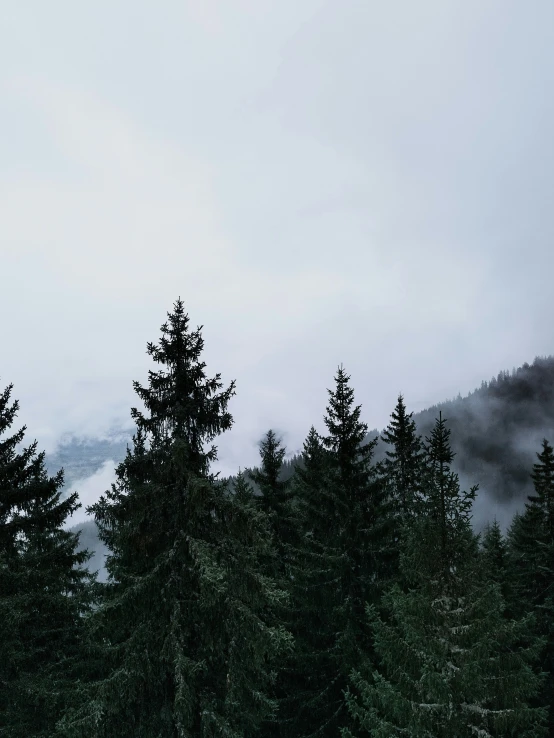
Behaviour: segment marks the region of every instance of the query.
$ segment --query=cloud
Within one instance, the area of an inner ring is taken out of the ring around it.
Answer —
[[[86,512],[86,507],[96,503],[99,499],[107,490],[111,490],[111,485],[115,480],[115,462],[112,460],[107,460],[97,472],[89,477],[75,480],[71,486],[69,493],[78,492],[79,497],[78,501],[82,506],[74,512],[72,516],[68,517],[63,526],[65,530],[92,518]]]
[[[226,261],[226,243],[217,228],[216,208],[211,195],[209,166],[178,146],[150,135],[121,112],[93,94],[41,78],[22,77],[12,79],[5,89],[16,105],[22,99],[31,104],[40,126],[46,130],[62,156],[71,162],[74,174],[71,178],[27,175],[18,181],[12,177],[0,179],[5,220],[3,224],[4,242],[19,247],[11,252],[12,260],[20,260],[23,251],[28,258],[39,260],[55,281],[70,280],[73,287],[88,297],[113,299],[137,298],[146,289],[160,293],[166,285],[158,279],[159,265],[166,260],[180,261],[178,251],[187,250],[194,268],[205,272]]]

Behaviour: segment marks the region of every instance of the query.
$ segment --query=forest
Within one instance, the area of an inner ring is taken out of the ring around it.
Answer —
[[[378,436],[370,440],[345,369],[339,366],[324,417],[326,435],[311,427],[299,457],[285,463],[285,450],[272,429],[260,445],[260,465],[223,480],[209,471],[217,448],[203,449],[234,423],[226,405],[235,393],[235,380],[225,390],[219,376],[206,377],[201,329],[190,331],[182,300],[178,299],[162,328],[159,345],[147,343],[147,352],[164,369],[149,373],[148,386],[132,383],[147,412],[130,408],[136,427],[132,444],[116,471],[117,482],[89,508],[107,550],[108,581],[102,582],[85,567],[92,553],[79,549],[79,534],[62,527],[80,505],[77,491],[62,499],[64,468],[50,475],[35,442],[18,452],[27,428],[11,431],[19,406],[10,383],[0,395],[0,736],[88,738],[501,738],[554,738],[554,449],[546,437],[533,452],[535,461],[505,482],[505,498],[517,497],[517,485],[531,484],[524,510],[515,514],[505,536],[496,521],[477,534],[470,525],[478,483],[464,490],[453,467],[455,434],[464,440],[465,454],[489,463],[501,455],[508,465],[512,450],[498,451],[502,438],[475,434],[460,411],[454,424],[429,408],[429,434],[421,437],[400,393],[381,440],[386,451],[377,457]],[[515,372],[479,389],[470,402],[511,392],[518,422],[529,385]],[[545,417],[552,417],[552,362],[540,360],[532,367]],[[516,418],[506,413],[496,423],[505,428]]]

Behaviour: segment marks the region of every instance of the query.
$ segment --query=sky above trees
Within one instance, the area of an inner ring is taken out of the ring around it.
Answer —
[[[401,390],[409,412],[469,391],[500,371],[552,352],[552,157],[553,5],[545,0],[528,5],[514,2],[325,3],[318,0],[249,0],[150,4],[126,0],[88,6],[66,2],[12,4],[0,27],[0,249],[4,287],[0,294],[2,354],[1,386],[12,382],[21,406],[16,423],[49,452],[66,431],[99,436],[114,425],[131,426],[130,408],[136,401],[131,381],[145,382],[152,363],[145,351],[177,296],[182,297],[193,328],[203,324],[207,372],[220,372],[226,385],[235,378],[237,394],[230,404],[235,428],[220,439],[216,469],[227,475],[258,461],[258,441],[270,426],[280,433],[290,453],[299,451],[312,423],[321,431],[328,389],[340,362],[350,375],[368,428],[384,428]]]

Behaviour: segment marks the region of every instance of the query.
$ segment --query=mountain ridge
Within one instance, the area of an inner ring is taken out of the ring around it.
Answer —
[[[451,445],[454,456],[451,469],[459,475],[461,488],[468,488],[474,484],[479,484],[476,502],[474,527],[478,532],[494,516],[504,530],[516,509],[522,509],[528,495],[533,493],[531,474],[543,437],[554,443],[554,356],[537,357],[530,366],[527,362],[510,373],[504,370],[466,396],[443,401],[413,414],[417,432],[424,440],[431,432],[436,418],[441,410],[451,434]],[[49,474],[54,474],[62,467],[69,472],[64,489],[69,492],[74,481],[92,475],[110,458],[117,463],[125,458],[126,449],[132,438],[132,430],[124,441],[124,430],[110,434],[119,441],[73,439],[55,454],[45,457],[45,465]],[[98,539],[95,521],[88,521],[70,528],[74,532],[81,531],[80,550],[87,548],[96,552],[88,567],[103,566],[101,558],[107,551]],[[284,480],[293,476],[296,465],[304,466],[301,452],[283,460],[280,477]],[[375,463],[385,458],[388,447],[380,438],[373,457]],[[255,492],[260,490],[250,476],[259,466],[242,468]],[[384,430],[373,429],[365,436],[364,445],[380,435]],[[237,475],[221,478],[233,489]],[[491,509],[488,518],[483,512],[485,505]],[[409,398],[404,398],[409,413]]]

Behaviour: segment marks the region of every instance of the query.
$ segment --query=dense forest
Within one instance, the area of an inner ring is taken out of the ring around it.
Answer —
[[[481,387],[467,396],[445,401],[419,412],[411,413],[418,435],[425,439],[431,432],[435,421],[441,411],[451,431],[451,445],[454,455],[450,469],[458,474],[462,488],[479,484],[471,521],[475,533],[483,532],[488,522],[497,520],[503,533],[507,530],[515,513],[522,510],[528,497],[534,490],[530,472],[543,438],[554,439],[554,357],[536,357],[532,365],[526,364],[510,372],[501,372],[489,382],[482,382]],[[69,435],[63,439],[56,453],[45,455],[45,467],[51,476],[64,467],[63,495],[70,494],[102,468],[105,462],[117,464],[125,458],[127,446],[132,445],[132,431],[114,427],[103,440]],[[67,528],[80,533],[79,550],[89,549],[94,553],[87,565],[91,571],[98,571],[99,581],[105,581],[107,577],[104,561],[108,551],[98,537],[98,529],[93,519]],[[384,460],[390,447],[382,438],[382,432],[375,429],[365,435],[363,444],[377,439],[373,457],[374,463]],[[303,464],[302,455],[287,452],[283,458],[279,479],[286,480],[293,476],[295,467]],[[244,467],[244,472],[256,495],[262,493],[254,478],[261,466]],[[236,475],[226,477],[232,490],[236,482]]]
[[[554,737],[554,449],[544,436],[532,451],[522,429],[537,426],[537,416],[525,411],[538,402],[545,428],[554,416],[552,360],[542,359],[453,402],[452,418],[430,407],[418,429],[400,394],[386,430],[372,438],[364,424],[345,370],[339,366],[324,417],[326,435],[310,428],[300,456],[285,462],[285,450],[271,429],[260,445],[260,465],[223,480],[209,471],[217,450],[203,448],[234,423],[227,409],[236,382],[222,392],[220,377],[206,378],[201,327],[192,333],[180,298],[161,329],[160,344],[147,344],[147,352],[165,369],[149,373],[148,388],[132,383],[147,412],[130,409],[137,428],[111,488],[89,509],[107,551],[108,580],[102,583],[85,567],[91,554],[79,546],[79,534],[62,527],[79,505],[77,491],[63,498],[64,470],[49,474],[36,442],[18,452],[26,427],[9,435],[19,407],[9,384],[0,396],[0,735],[5,737],[172,738],[387,738]],[[503,534],[496,521],[477,534],[470,523],[479,481],[464,491],[454,464],[457,434],[463,441],[463,474],[499,467],[501,483],[486,479],[488,493],[509,501],[525,491],[526,503]],[[498,435],[481,432],[484,417],[498,429]],[[519,443],[501,447],[515,425]]]

